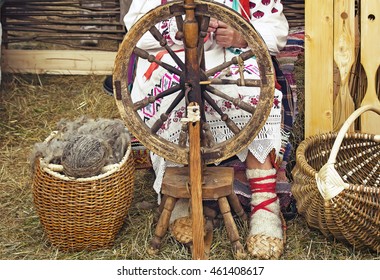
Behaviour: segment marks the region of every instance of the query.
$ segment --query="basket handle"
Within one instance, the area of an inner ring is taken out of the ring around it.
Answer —
[[[341,128],[337,136],[331,151],[328,161],[328,163],[333,164],[335,164],[337,155],[339,151],[342,142],[346,134],[350,127],[358,117],[362,114],[367,111],[373,111],[380,115],[380,106],[371,104],[369,105],[363,106],[354,111],[344,123]],[[375,137],[375,141],[380,141],[380,135],[376,135]]]
[[[345,183],[336,170],[334,165],[335,165],[337,155],[340,149],[341,144],[348,130],[355,120],[362,114],[367,111],[373,111],[380,114],[380,105],[369,105],[363,106],[354,111],[344,123],[341,128],[336,138],[331,151],[330,155],[326,164],[321,168],[319,172],[315,174],[315,177],[318,189],[320,193],[325,200],[329,200],[333,198],[350,185]],[[380,142],[380,135],[375,135],[373,139],[377,142]]]

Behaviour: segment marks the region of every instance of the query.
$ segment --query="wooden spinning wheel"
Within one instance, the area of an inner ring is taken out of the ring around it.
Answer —
[[[248,145],[256,136],[266,121],[272,106],[274,90],[274,73],[270,56],[266,46],[261,37],[249,23],[236,12],[220,4],[213,2],[194,0],[195,15],[199,23],[199,33],[195,28],[198,44],[195,46],[199,60],[203,62],[203,38],[205,37],[210,17],[223,21],[240,32],[247,41],[250,50],[237,56],[230,61],[222,63],[218,66],[208,70],[202,69],[204,63],[178,61],[178,56],[170,47],[155,27],[156,23],[175,17],[180,32],[184,32],[183,27],[185,23],[183,17],[186,13],[187,8],[183,1],[176,1],[157,7],[145,15],[129,30],[120,46],[116,59],[113,79],[116,102],[123,119],[133,135],[140,140],[145,147],[168,160],[179,163],[189,164],[189,147],[185,145],[186,141],[180,141],[176,144],[168,141],[155,134],[170,112],[162,115],[159,121],[151,128],[146,125],[137,112],[157,99],[173,94],[179,95],[175,100],[177,104],[185,95],[185,91],[190,89],[189,102],[198,102],[202,113],[204,101],[213,106],[218,106],[212,102],[212,95],[222,97],[248,112],[252,113],[252,117],[243,129],[239,129],[227,115],[223,114],[219,107],[215,109],[234,134],[234,137],[223,142],[202,147],[202,158],[205,163],[214,163],[232,157]],[[170,72],[176,73],[180,78],[180,84],[169,89],[150,99],[143,100],[133,103],[128,88],[128,67],[132,53],[143,59],[155,61]],[[222,80],[209,78],[219,71],[252,57],[256,56],[260,74],[261,80],[248,80],[243,77],[238,80]],[[145,51],[135,47],[138,41],[146,32],[151,32],[177,63],[180,69],[156,60]],[[228,84],[232,83],[241,86],[260,87],[260,101],[255,108],[249,104],[232,99],[228,95],[217,89],[213,85]],[[198,67],[197,73],[191,73],[186,65],[192,65],[193,69]],[[207,121],[205,116],[201,113],[202,129]],[[207,131],[202,130],[201,137],[206,137]],[[192,84],[193,80],[198,81],[198,85]],[[190,28],[198,27],[194,25]]]
[[[227,200],[234,206],[235,212],[243,212],[235,194],[232,190],[232,182],[219,189],[219,195],[213,195],[214,185],[210,188],[205,185],[203,176],[205,164],[219,162],[235,155],[247,146],[257,135],[264,125],[272,107],[274,92],[274,72],[270,55],[264,42],[249,22],[231,9],[223,5],[209,1],[197,0],[186,0],[182,1],[174,1],[156,8],[146,14],[129,30],[120,46],[116,59],[113,78],[116,103],[123,119],[130,132],[148,149],[168,160],[189,166],[189,172],[185,174],[189,179],[192,215],[193,259],[204,259],[203,220],[202,199],[217,198],[223,214],[230,239],[237,251],[243,251]],[[157,63],[161,67],[179,77],[179,83],[154,96],[133,102],[128,85],[134,82],[128,80],[128,69],[133,54],[142,59]],[[207,35],[210,18],[214,18],[223,22],[235,29],[246,39],[249,49],[210,69],[206,69],[207,59],[204,54],[204,39]],[[178,141],[170,142],[156,133],[167,120],[170,114],[184,99],[187,107],[186,115]],[[164,233],[167,229],[171,212],[177,199],[186,197],[187,193],[181,197],[171,184],[164,193],[164,181],[162,192],[166,197],[161,216],[158,222],[154,239],[152,241],[152,248],[156,250],[159,246]],[[183,62],[155,26],[156,24],[174,17],[178,28],[177,36],[183,39],[185,58]],[[221,119],[232,132],[234,136],[225,141],[217,143],[210,130],[204,108],[206,103],[218,113]],[[135,45],[148,31],[167,52],[177,65],[173,66],[157,59],[144,50]],[[223,92],[223,85],[232,85],[261,88],[259,102],[255,107]],[[174,101],[150,128],[140,116],[139,111],[160,99],[170,96]],[[252,115],[246,125],[241,128],[215,103],[213,96],[224,99]],[[261,79],[245,79],[243,73],[244,61],[255,55]],[[212,78],[215,74],[228,68],[233,65],[239,66],[240,77],[236,80],[228,79]],[[183,178],[182,174],[177,178]]]

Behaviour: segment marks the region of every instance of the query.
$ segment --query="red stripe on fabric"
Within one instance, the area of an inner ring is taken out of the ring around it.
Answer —
[[[242,6],[245,12],[242,12],[242,15],[245,19],[250,20],[251,15],[250,12],[250,5],[249,0],[240,0]],[[247,16],[248,14],[248,18]]]

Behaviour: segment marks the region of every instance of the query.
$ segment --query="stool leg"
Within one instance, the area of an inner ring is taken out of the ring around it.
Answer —
[[[244,221],[247,221],[248,219],[247,215],[242,207],[242,206],[236,194],[233,192],[228,196],[228,200],[232,208],[239,217],[241,219]]]
[[[162,239],[165,235],[167,231],[169,224],[170,217],[176,203],[177,199],[173,197],[168,196],[163,199],[163,201],[164,205],[162,209],[162,211],[155,230],[155,235],[151,241],[149,251],[150,254],[156,254],[158,251],[161,245],[161,241]]]
[[[218,202],[219,206],[221,213],[222,213],[226,228],[228,236],[231,242],[233,249],[234,253],[239,257],[243,257],[245,255],[243,246],[242,245],[240,241],[240,237],[238,232],[237,227],[231,213],[231,210],[228,201],[226,197],[222,197],[218,199]]]

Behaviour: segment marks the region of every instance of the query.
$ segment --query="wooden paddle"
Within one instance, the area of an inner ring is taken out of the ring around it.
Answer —
[[[361,1],[361,62],[366,73],[368,84],[366,93],[362,101],[361,106],[370,104],[379,106],[380,102],[376,93],[376,76],[380,61],[380,49],[378,40],[379,40],[378,36],[380,35],[380,0],[367,0],[365,1]],[[361,116],[361,131],[367,133],[380,134],[380,116],[372,112],[367,112]]]
[[[339,130],[342,125],[355,109],[355,105],[350,93],[349,84],[350,71],[355,60],[355,0],[338,0],[334,2],[334,59],[336,64],[339,69],[341,82],[338,94],[333,105],[333,130],[335,131]]]

